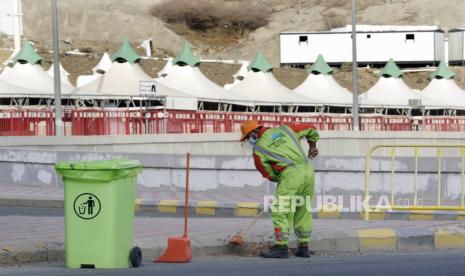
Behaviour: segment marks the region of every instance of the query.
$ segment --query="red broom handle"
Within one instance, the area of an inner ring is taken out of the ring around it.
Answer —
[[[188,211],[189,207],[188,203],[189,191],[189,181],[190,161],[190,153],[187,153],[186,160],[186,181],[185,200],[185,207],[184,214],[185,218],[184,225],[184,233],[183,237],[186,238],[187,238],[188,234]]]

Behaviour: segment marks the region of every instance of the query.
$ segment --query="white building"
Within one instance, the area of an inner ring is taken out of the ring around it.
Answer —
[[[452,65],[465,65],[465,28],[455,28],[457,29],[453,29],[448,32],[449,58],[449,64]]]
[[[357,59],[361,65],[383,64],[392,58],[399,64],[414,65],[434,65],[444,58],[444,32],[436,26],[391,26],[357,25]],[[280,65],[303,65],[312,63],[321,53],[329,64],[336,65],[352,61],[352,51],[351,26],[347,26],[324,32],[284,32],[280,34]]]

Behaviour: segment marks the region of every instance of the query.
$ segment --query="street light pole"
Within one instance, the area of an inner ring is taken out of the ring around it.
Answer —
[[[57,14],[57,4],[56,0],[51,0],[52,14],[52,21],[53,43],[53,54],[54,76],[54,89],[55,111],[55,136],[63,136],[62,106],[61,108],[61,89],[60,68],[59,45],[58,15]]]
[[[358,78],[357,70],[358,66],[357,64],[356,31],[356,0],[352,0],[352,60],[352,66],[353,64],[352,73],[352,81],[353,103],[353,107],[352,111],[353,115],[353,131],[359,131],[359,119],[358,96],[358,86],[357,82]]]

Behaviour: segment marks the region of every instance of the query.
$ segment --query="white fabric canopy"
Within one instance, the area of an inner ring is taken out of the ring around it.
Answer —
[[[437,107],[441,107],[441,104],[427,98],[421,96],[408,87],[401,78],[389,78],[381,77],[375,85],[366,92],[359,96],[359,102],[361,106],[377,106],[381,107],[404,108],[409,108],[409,100],[414,99],[421,100],[421,104],[426,107],[432,108]]]
[[[107,72],[110,68],[112,64],[111,58],[107,52],[105,52],[99,62],[92,70],[92,71],[94,74],[98,73],[102,74],[101,73]]]
[[[172,71],[173,65],[172,60],[173,62],[173,58],[169,57],[171,58],[168,58],[166,63],[164,67],[157,73],[158,77],[163,77],[163,76],[168,74]]]
[[[229,90],[240,82],[244,79],[248,72],[248,67],[250,64],[250,62],[248,61],[243,61],[241,66],[239,70],[233,75],[233,83],[223,85],[226,90]]]
[[[122,63],[114,62],[110,68],[105,74],[101,74],[97,79],[87,84],[72,91],[71,96],[88,96],[115,97],[140,97],[139,86],[139,81],[153,81],[153,79],[142,70],[138,63],[131,64],[126,62]],[[156,85],[157,89],[156,96],[166,96],[175,97],[194,98],[193,97],[166,86],[157,81]]]
[[[218,102],[233,103],[241,105],[249,105],[246,98],[238,97],[233,95],[221,87],[209,80],[200,70],[197,66],[192,67],[187,65],[186,66],[172,65],[171,72],[164,77],[157,78],[158,81],[163,84],[174,89],[206,101]]]
[[[28,63],[24,64],[17,62],[13,67],[5,71],[0,75],[0,79],[1,79],[11,84],[25,88],[31,93],[28,94],[47,95],[54,95],[54,82],[53,78],[44,71],[42,67],[38,64],[33,65]],[[66,93],[72,90],[74,88],[66,83],[62,83],[61,86],[62,93]]]
[[[60,70],[60,80],[61,82],[66,84],[70,86],[72,86],[72,84],[70,82],[68,76],[69,78],[70,73],[66,71],[64,67],[63,67],[61,63],[60,64],[59,66]],[[54,75],[54,65],[52,62],[52,64],[48,70],[46,71],[48,75],[50,75],[53,79]]]
[[[428,98],[441,104],[453,108],[465,108],[465,91],[458,86],[453,79],[438,79],[434,78],[426,88],[418,94],[422,96]]]
[[[2,98],[9,97],[7,98],[18,96],[30,95],[34,95],[38,93],[37,91],[32,91],[25,88],[14,85],[4,81],[0,78],[0,97],[4,97]]]
[[[314,74],[309,74],[305,81],[293,90],[295,93],[315,99],[315,100],[324,104],[336,106],[352,106],[353,102],[353,94],[348,90],[339,85],[334,79],[332,75]]]
[[[95,73],[97,74],[87,75],[81,75],[77,77],[76,85],[77,87],[81,87],[99,78],[102,74],[101,74]]]
[[[318,101],[310,98],[302,96],[293,92],[278,81],[271,72],[263,72],[261,71],[257,72],[249,71],[243,80],[229,90],[231,93],[238,96],[251,101],[255,104],[260,105],[311,105],[309,106],[318,105]]]

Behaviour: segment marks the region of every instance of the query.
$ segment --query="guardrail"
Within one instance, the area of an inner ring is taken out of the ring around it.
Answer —
[[[388,209],[393,210],[436,210],[459,211],[465,211],[464,197],[465,191],[465,145],[415,145],[393,144],[391,145],[377,145],[369,149],[365,158],[365,203],[364,210],[365,220],[369,220],[369,216],[372,209],[380,210],[384,210]],[[390,206],[386,207],[385,206],[381,207],[378,206],[374,207],[369,205],[370,193],[370,183],[371,161],[373,152],[381,148],[391,148],[391,161],[390,184]],[[441,151],[445,148],[455,148],[459,150],[461,159],[460,196],[460,206],[443,206],[441,203],[441,187],[442,159],[443,155]],[[413,189],[414,191],[413,206],[395,205],[394,192],[395,162],[397,148],[413,148],[414,164]],[[419,149],[422,148],[431,148],[436,149],[437,165],[437,173],[438,177],[437,186],[437,192],[436,205],[422,206],[418,204],[418,165]]]

